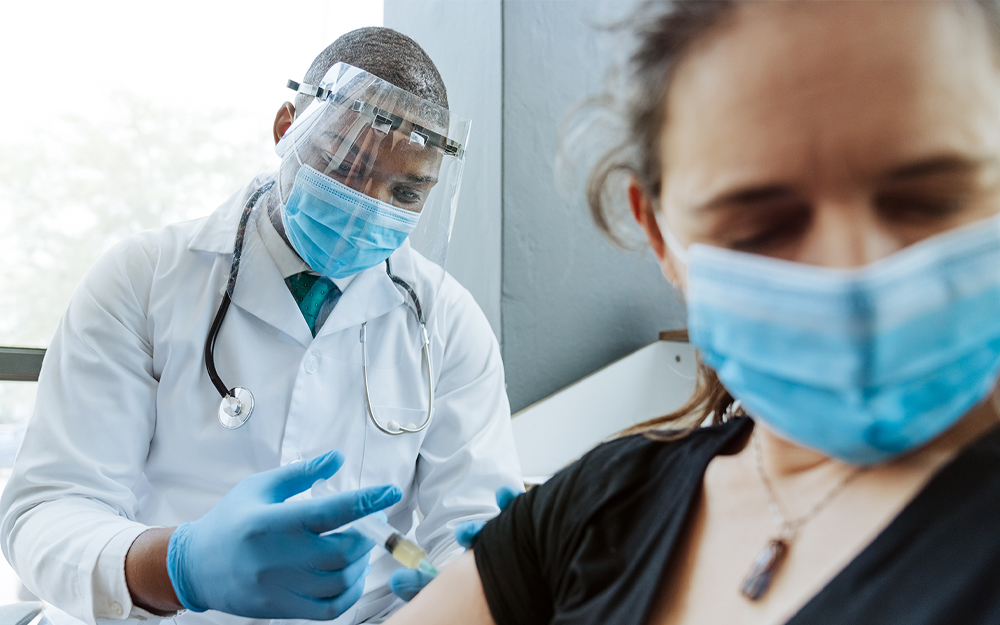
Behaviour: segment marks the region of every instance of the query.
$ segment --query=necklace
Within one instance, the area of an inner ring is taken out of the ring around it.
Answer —
[[[755,430],[751,436],[752,449],[757,470],[767,493],[769,508],[778,525],[778,532],[756,556],[741,586],[741,593],[753,602],[763,597],[769,589],[774,577],[784,560],[790,546],[802,526],[817,515],[826,505],[863,471],[865,467],[859,467],[845,476],[816,503],[804,513],[796,518],[789,520],[779,504],[773,486],[764,469],[759,439]]]

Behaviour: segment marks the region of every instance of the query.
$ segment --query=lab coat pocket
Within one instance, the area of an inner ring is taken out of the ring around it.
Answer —
[[[414,478],[416,465],[423,439],[429,428],[417,433],[387,434],[378,429],[369,419],[366,430],[364,454],[362,464],[361,487],[388,483],[392,483],[407,491]],[[419,427],[427,417],[426,409],[403,408],[379,406],[373,406],[374,415],[385,428],[392,420],[403,427]]]

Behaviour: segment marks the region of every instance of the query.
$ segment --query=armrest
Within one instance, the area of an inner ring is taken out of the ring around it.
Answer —
[[[30,601],[16,603],[0,606],[0,625],[26,625],[34,619],[43,609],[43,603],[36,601]]]

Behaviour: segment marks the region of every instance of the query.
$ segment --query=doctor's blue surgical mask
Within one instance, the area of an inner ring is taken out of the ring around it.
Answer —
[[[860,269],[846,270],[812,266],[698,244],[685,250],[657,216],[667,246],[687,268],[687,302],[690,339],[730,393],[741,402],[746,412],[789,440],[849,463],[866,465],[883,462],[922,445],[941,434],[992,392],[1000,369],[1000,216],[934,236]]]
[[[282,212],[282,221],[290,242],[297,253],[314,271],[331,278],[345,278],[380,264],[402,245],[417,224],[420,214],[374,199],[343,184],[307,165],[302,165],[297,172],[289,197]]]

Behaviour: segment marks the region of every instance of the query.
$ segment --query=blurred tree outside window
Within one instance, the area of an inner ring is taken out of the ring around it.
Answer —
[[[35,141],[0,146],[0,205],[9,207],[0,218],[0,248],[5,270],[0,277],[0,336],[5,345],[42,347],[46,346],[76,284],[99,255],[129,234],[177,221],[204,216],[244,184],[262,163],[262,146],[267,144],[266,124],[254,136],[225,131],[233,113],[224,111],[202,114],[161,106],[130,94],[115,94],[106,120],[68,115],[39,130]]]

